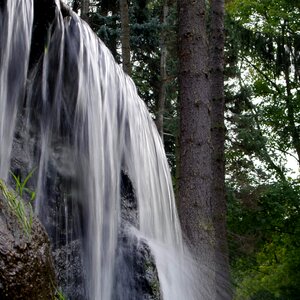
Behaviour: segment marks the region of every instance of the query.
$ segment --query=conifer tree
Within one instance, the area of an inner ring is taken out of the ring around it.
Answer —
[[[192,250],[199,261],[205,282],[209,299],[230,299],[231,295],[229,287],[229,270],[226,239],[226,213],[224,179],[224,92],[223,68],[224,32],[224,1],[210,1],[210,17],[205,0],[192,1],[188,0],[180,0],[178,4],[179,14],[179,66],[180,130],[179,155],[179,184],[178,193],[179,211],[183,230],[192,246]]]

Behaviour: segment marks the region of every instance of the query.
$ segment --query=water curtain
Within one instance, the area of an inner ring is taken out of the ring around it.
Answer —
[[[134,83],[115,62],[112,55],[103,43],[75,13],[69,11],[67,16],[63,15],[59,1],[55,3],[55,14],[45,36],[41,55],[34,57],[35,46],[33,36],[36,3],[31,0],[13,0],[2,4],[0,30],[0,82],[0,176],[7,180],[10,169],[21,174],[35,170],[32,180],[36,193],[35,210],[48,232],[54,250],[70,245],[75,241],[79,241],[77,254],[71,253],[65,255],[66,267],[75,260],[70,256],[77,255],[82,265],[85,299],[105,300],[114,299],[130,300],[141,299],[130,287],[126,289],[126,277],[131,278],[129,272],[136,272],[126,267],[126,257],[120,248],[124,243],[147,244],[154,259],[159,281],[160,297],[165,300],[202,299],[195,263],[191,258],[184,246],[176,209],[169,168],[161,140],[144,103],[139,97]],[[122,217],[123,212],[121,194],[123,178],[129,178],[136,203],[136,220],[132,221]],[[73,274],[68,274],[70,285],[74,279]]]

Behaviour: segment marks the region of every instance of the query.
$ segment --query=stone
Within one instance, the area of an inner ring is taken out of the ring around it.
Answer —
[[[121,176],[121,223],[119,228],[117,249],[116,252],[116,264],[115,281],[113,300],[161,300],[162,296],[160,290],[159,280],[154,258],[149,247],[145,241],[140,239],[133,232],[139,227],[138,214],[138,208],[132,184],[130,179],[126,173],[122,171]]]
[[[0,191],[0,300],[28,299],[37,299],[44,300],[54,299],[56,288],[56,281],[48,237],[43,227],[36,217],[33,216],[30,231],[27,230],[17,217],[16,214],[9,205],[3,191]],[[28,219],[30,213],[27,208],[26,213]],[[19,201],[23,201],[21,198]]]

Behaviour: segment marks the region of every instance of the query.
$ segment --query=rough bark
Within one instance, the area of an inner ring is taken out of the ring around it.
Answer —
[[[121,33],[122,53],[122,63],[124,72],[125,72],[129,75],[131,75],[130,51],[130,35],[129,18],[128,5],[127,0],[120,0],[120,6],[121,26]]]
[[[210,0],[211,16],[207,19],[207,3],[203,0],[181,0],[178,5],[179,11],[179,58],[180,62],[179,77],[180,95],[180,131],[179,154],[179,184],[178,188],[179,208],[179,213],[183,229],[200,264],[200,270],[205,281],[206,292],[205,299],[230,299],[228,256],[226,233],[226,215],[224,161],[224,136],[225,132],[224,123],[223,60],[224,38],[224,1]],[[209,26],[206,21],[210,21]]]
[[[212,187],[212,195],[213,221],[215,229],[216,241],[216,279],[217,295],[216,299],[231,299],[231,294],[229,284],[229,269],[228,250],[226,234],[226,215],[225,184],[225,161],[224,152],[225,136],[224,113],[225,102],[224,97],[224,7],[224,0],[211,0],[210,14],[210,32],[209,45],[210,61],[211,109],[211,116],[212,128],[211,132],[212,144],[212,172],[213,176]]]
[[[13,210],[8,205],[8,203],[1,190],[0,195],[0,299],[6,300],[23,299],[39,299],[44,300],[53,299],[55,294],[55,278],[50,249],[49,241],[46,233],[40,222],[34,217],[30,234],[26,232]]]
[[[211,195],[212,173],[211,150],[212,146],[211,137],[211,122],[210,89],[208,63],[208,43],[206,29],[206,19],[205,0],[182,0],[178,2],[179,16],[179,59],[180,115],[179,170],[179,184],[178,188],[179,212],[183,231],[187,237],[195,254],[202,266],[201,270],[206,273],[202,275],[207,292],[206,299],[215,299],[215,290],[214,281],[209,279],[214,278],[214,242],[214,226],[212,218],[212,199]]]

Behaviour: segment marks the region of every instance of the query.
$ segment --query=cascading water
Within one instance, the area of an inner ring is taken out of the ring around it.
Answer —
[[[33,8],[31,2],[12,1],[5,11],[0,11],[0,67],[0,81],[1,85],[0,90],[0,140],[1,144],[0,149],[0,178],[6,179],[9,167],[9,161],[14,131],[14,127],[18,104],[24,96],[27,68],[29,60],[30,40],[32,27],[33,15]]]
[[[169,170],[162,143],[145,105],[139,97],[132,81],[115,62],[110,52],[85,23],[77,15],[70,11],[64,16],[57,0],[54,19],[46,36],[46,40],[38,60],[31,57],[35,44],[32,36],[33,20],[38,1],[28,0],[1,1],[0,54],[0,176],[7,179],[9,169],[21,174],[35,169],[33,180],[36,191],[35,210],[48,231],[54,250],[79,240],[77,255],[81,264],[84,281],[84,295],[81,299],[105,300],[114,299],[130,300],[137,299],[157,299],[153,297],[144,298],[127,286],[126,278],[134,278],[128,272],[136,272],[128,267],[125,244],[140,243],[148,245],[158,273],[161,298],[165,300],[206,299],[204,289],[200,288],[196,265],[184,247],[177,215]],[[120,191],[124,176],[131,180],[136,201],[138,219],[134,222],[124,222]],[[67,251],[64,259],[66,269],[74,260]],[[74,288],[74,273],[66,271],[68,280]],[[75,299],[70,291],[65,291],[71,299]],[[21,153],[21,158],[14,159],[15,153]]]

